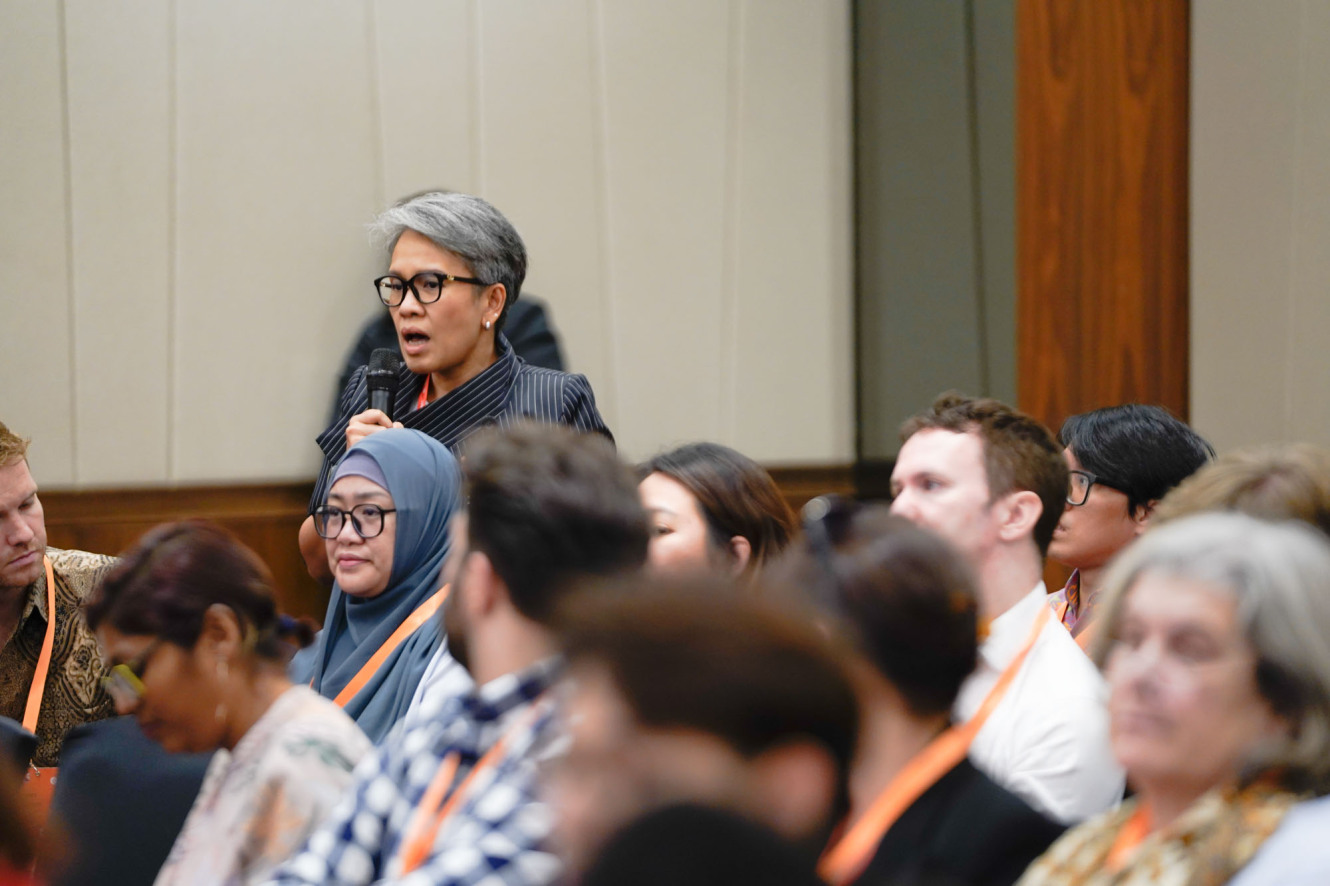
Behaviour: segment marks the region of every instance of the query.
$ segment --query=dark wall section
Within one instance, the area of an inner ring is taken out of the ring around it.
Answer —
[[[1016,395],[1015,322],[1015,0],[859,0],[855,5],[855,86],[859,455],[868,485],[875,485],[873,464],[888,461],[898,449],[899,423],[949,387],[1014,401]]]

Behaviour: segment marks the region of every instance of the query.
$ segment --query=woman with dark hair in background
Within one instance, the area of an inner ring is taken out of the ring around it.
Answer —
[[[809,594],[834,627],[845,634],[858,654],[853,667],[861,713],[858,750],[850,777],[850,813],[823,859],[820,872],[831,886],[850,884],[1009,886],[1063,829],[970,764],[965,754],[983,719],[953,726],[950,715],[961,686],[976,665],[978,653],[978,606],[973,579],[959,554],[938,536],[889,513],[889,508],[830,497],[814,499],[805,509],[804,538],[777,568],[777,577],[801,593]]]
[[[651,536],[648,559],[651,568],[664,572],[711,571],[749,581],[791,541],[797,530],[797,518],[768,473],[753,460],[726,446],[704,442],[685,445],[658,455],[639,466],[639,492],[648,515]]]
[[[1071,474],[1066,505],[1048,548],[1048,558],[1074,569],[1064,588],[1051,596],[1061,620],[1085,650],[1093,637],[1091,626],[1102,579],[1111,559],[1146,529],[1161,498],[1214,457],[1214,449],[1190,427],[1157,405],[1128,404],[1104,408],[1068,417],[1058,433]]]
[[[133,713],[145,733],[171,752],[200,752],[218,749],[181,832],[155,882],[161,886],[262,882],[278,864],[294,852],[348,784],[353,766],[370,748],[369,741],[344,712],[306,687],[293,685],[285,673],[286,650],[278,634],[278,620],[270,575],[257,556],[221,529],[201,522],[164,525],[148,533],[115,565],[85,605],[85,615],[109,665],[106,687],[121,714]]]

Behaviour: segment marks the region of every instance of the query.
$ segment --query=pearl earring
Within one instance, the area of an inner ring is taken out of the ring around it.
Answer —
[[[486,330],[490,329],[492,324],[490,320],[485,320],[484,323],[484,327]]]

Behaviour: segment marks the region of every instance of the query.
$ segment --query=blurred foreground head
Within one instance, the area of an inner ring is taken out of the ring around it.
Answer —
[[[937,535],[889,512],[888,507],[825,496],[806,505],[803,538],[790,551],[773,578],[810,595],[821,610],[853,643],[877,680],[885,681],[905,708],[905,715],[917,718],[947,717],[963,682],[976,667],[978,643],[978,606],[972,574],[954,548]]]
[[[569,661],[565,708],[572,746],[551,781],[559,847],[572,871],[583,871],[607,838],[640,815],[671,804],[693,802],[738,813],[817,853],[846,806],[846,776],[854,753],[858,717],[854,695],[839,651],[810,621],[735,596],[732,586],[712,579],[600,590],[577,598],[562,614],[564,647]]]
[[[1182,519],[1151,531],[1125,551],[1107,576],[1103,631],[1094,653],[1109,679],[1111,736],[1114,752],[1141,793],[1187,786],[1195,793],[1264,774],[1294,789],[1330,790],[1330,540],[1299,522],[1272,523],[1241,514],[1211,513]]]
[[[1312,445],[1299,443],[1248,448],[1225,453],[1184,481],[1164,498],[1156,510],[1155,525],[1205,511],[1236,511],[1272,520],[1296,519],[1308,523],[1330,535],[1330,451]]]
[[[453,524],[453,547],[443,573],[452,586],[443,615],[451,654],[480,681],[514,650],[502,648],[514,642],[515,632],[535,640],[544,636],[561,601],[579,582],[639,570],[647,555],[646,517],[637,498],[634,474],[604,438],[558,426],[532,423],[482,432],[468,442],[463,461],[466,510]]]

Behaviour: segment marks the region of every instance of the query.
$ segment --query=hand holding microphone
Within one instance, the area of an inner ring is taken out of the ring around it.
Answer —
[[[366,375],[369,400],[369,409],[350,418],[346,431],[346,441],[348,450],[365,437],[380,430],[402,426],[400,422],[394,422],[395,400],[399,374],[402,363],[400,356],[393,349],[381,348],[372,352]]]

